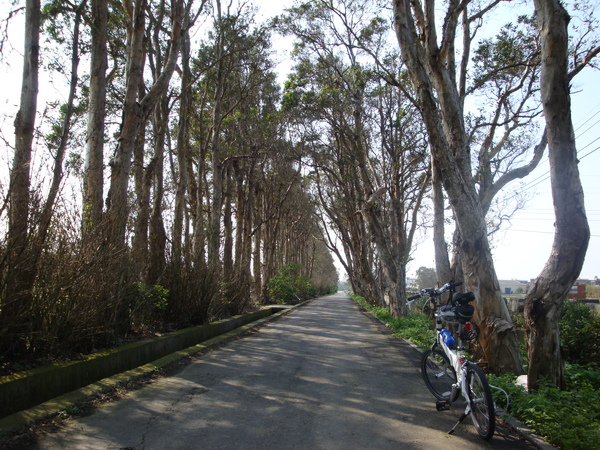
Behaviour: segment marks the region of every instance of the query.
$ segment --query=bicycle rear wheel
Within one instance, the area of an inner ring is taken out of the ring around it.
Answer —
[[[456,383],[457,378],[456,373],[447,356],[441,351],[437,349],[433,350],[429,349],[422,354],[421,365],[422,376],[426,385],[431,392],[438,400],[445,401],[455,401],[459,394],[459,390],[454,388],[454,395],[452,395],[453,391],[452,385]]]
[[[482,369],[475,364],[469,364],[467,371],[467,392],[471,408],[471,414],[474,426],[481,437],[488,440],[493,436],[495,427],[495,410],[491,391],[485,375]]]

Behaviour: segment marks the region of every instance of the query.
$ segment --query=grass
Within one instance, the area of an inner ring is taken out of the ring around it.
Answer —
[[[564,449],[585,449],[598,448],[600,444],[600,366],[596,364],[581,365],[565,364],[565,376],[567,388],[564,392],[543,383],[536,393],[528,393],[522,387],[515,385],[516,374],[508,374],[497,376],[492,375],[488,377],[490,384],[503,390],[508,394],[508,398],[501,390],[492,389],[496,404],[556,447]],[[370,306],[362,297],[353,296],[354,300],[381,320],[398,336],[409,340],[422,349],[429,348],[434,340],[433,323],[425,314],[414,313],[406,317],[394,318],[386,308]]]

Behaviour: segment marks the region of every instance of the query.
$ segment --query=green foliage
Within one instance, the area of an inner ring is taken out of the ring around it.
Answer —
[[[508,406],[506,396],[501,390],[492,389],[495,402],[537,433],[559,448],[572,449],[581,449],[596,448],[600,438],[600,371],[597,365],[580,366],[566,364],[565,369],[565,377],[568,390],[562,391],[554,387],[543,383],[538,391],[534,393],[527,393],[524,388],[514,385],[516,375],[488,376],[490,384],[506,391],[509,397]]]
[[[435,287],[437,283],[437,275],[435,269],[431,268],[424,267],[420,267],[416,272],[417,282],[418,288],[421,289]]]
[[[169,291],[160,285],[147,285],[140,281],[135,281],[132,286],[130,297],[132,308],[137,314],[132,314],[134,319],[139,318],[142,324],[148,323],[154,319],[166,310],[168,306]]]
[[[309,278],[301,274],[299,265],[295,264],[289,264],[282,267],[276,275],[270,279],[267,285],[267,290],[270,298],[279,303],[294,304],[315,296],[316,292]]]
[[[521,76],[529,67],[531,63],[537,56],[539,51],[536,39],[537,32],[534,21],[530,17],[520,16],[517,20],[517,24],[509,23],[502,28],[496,37],[483,39],[475,50],[473,60],[474,64],[473,79],[476,86],[487,84],[494,86],[499,82],[507,82],[513,78]]]
[[[564,360],[574,364],[600,363],[600,316],[596,315],[585,305],[578,302],[566,301],[563,308],[563,314],[560,323],[560,328],[561,348]]]

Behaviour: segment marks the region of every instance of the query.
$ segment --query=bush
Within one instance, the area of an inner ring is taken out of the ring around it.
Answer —
[[[563,314],[560,323],[560,327],[561,349],[564,360],[570,363],[575,364],[600,363],[600,316],[596,315],[585,305],[578,302],[566,301],[563,308]]]
[[[181,268],[172,264],[167,267],[164,284],[170,290],[170,299],[166,314],[175,329],[205,324],[209,321],[211,309],[218,298],[219,288],[218,276],[216,271],[199,264],[186,268]]]
[[[137,281],[133,283],[129,297],[130,303],[130,312],[132,324],[136,329],[148,325],[162,322],[162,317],[168,306],[169,291],[160,285],[147,285],[140,281]]]
[[[268,294],[271,299],[278,303],[293,304],[298,303],[302,301],[316,296],[316,292],[308,277],[301,275],[300,270],[300,266],[296,264],[288,264],[281,268],[277,274],[268,281],[267,288]]]

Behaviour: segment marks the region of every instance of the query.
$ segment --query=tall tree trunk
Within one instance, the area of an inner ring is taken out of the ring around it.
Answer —
[[[440,287],[449,281],[454,281],[450,263],[447,243],[445,237],[445,207],[443,187],[439,171],[432,158],[432,197],[434,213],[433,226],[433,234],[435,261],[438,286]]]
[[[181,81],[181,89],[179,115],[179,122],[176,149],[177,153],[178,173],[177,186],[175,198],[175,208],[173,222],[173,235],[172,239],[173,243],[173,262],[178,265],[181,261],[182,255],[182,243],[185,200],[188,182],[187,177],[187,162],[189,149],[188,138],[188,118],[190,105],[191,73],[189,61],[190,61],[190,41],[188,28],[190,19],[186,11],[184,30],[182,38],[181,61],[182,70]]]
[[[212,185],[211,213],[207,232],[208,254],[208,263],[216,270],[219,266],[221,232],[221,218],[224,199],[223,188],[223,165],[220,148],[221,142],[220,138],[222,117],[222,104],[224,89],[225,78],[224,55],[224,26],[221,13],[221,4],[220,0],[216,0],[217,14],[217,23],[218,29],[216,86],[213,101],[211,146],[212,156],[212,174],[213,178]]]
[[[262,240],[262,222],[263,202],[264,192],[257,185],[255,195],[256,201],[253,210],[253,214],[254,230],[253,234],[254,240],[252,266],[253,264],[254,287],[254,295],[261,303],[263,299],[262,296],[262,279],[263,267],[261,253],[261,249],[263,245]]]
[[[91,0],[91,12],[92,18],[91,35],[92,39],[90,79],[89,84],[89,100],[86,153],[84,174],[83,201],[83,234],[86,235],[94,230],[97,234],[102,221],[103,209],[103,201],[104,125],[106,102],[107,42],[108,38],[107,26],[108,22],[108,0]]]
[[[30,168],[32,153],[32,145],[35,128],[35,119],[37,108],[39,61],[40,8],[40,0],[27,0],[26,5],[25,36],[20,107],[15,119],[15,133],[16,137],[14,158],[10,176],[9,197],[10,203],[8,219],[9,223],[7,248],[8,254],[8,270],[6,282],[6,294],[2,303],[0,313],[4,319],[11,321],[17,319],[31,293],[29,287],[33,268],[30,263],[28,244],[29,234]],[[6,325],[12,325],[9,321]]]
[[[126,75],[126,91],[121,128],[117,146],[111,165],[111,177],[107,203],[108,220],[107,229],[107,238],[114,248],[121,249],[125,247],[125,237],[128,214],[127,193],[132,156],[139,127],[144,126],[149,113],[165,91],[175,69],[180,47],[182,30],[183,13],[182,0],[174,0],[171,16],[172,23],[171,34],[171,39],[166,62],[162,71],[146,94],[139,102],[137,97],[139,84],[143,77],[144,57],[144,34],[147,0],[136,0],[132,8],[126,10],[131,20],[131,27],[129,31]]]
[[[224,200],[223,217],[223,230],[224,234],[223,257],[223,274],[226,281],[229,281],[233,279],[233,248],[234,242],[233,231],[232,206],[234,183],[231,164],[229,162],[225,170],[226,179],[224,180],[225,184]],[[241,230],[237,230],[239,234]]]
[[[139,127],[143,116],[138,99],[139,86],[143,77],[145,17],[147,0],[137,0],[131,8],[125,12],[130,16],[130,26],[128,30],[128,39],[126,73],[126,89],[123,110],[123,117],[117,147],[111,163],[111,170],[110,189],[108,193],[107,206],[108,221],[107,238],[110,244],[115,248],[122,249],[125,245],[125,238],[128,213],[127,194],[131,162]],[[125,7],[129,6],[128,2]]]
[[[150,285],[157,284],[163,272],[165,265],[165,251],[167,238],[162,213],[163,209],[164,189],[164,159],[165,141],[164,137],[165,133],[160,133],[161,140],[156,142],[154,158],[153,159],[154,166],[152,171],[153,175],[153,201],[149,227],[149,255],[147,269],[145,276],[146,283]],[[159,116],[163,118],[168,117],[168,101],[164,98],[160,103],[160,107],[164,112]],[[164,125],[166,119],[160,121]]]
[[[555,214],[555,234],[551,254],[542,272],[535,281],[525,301],[525,313],[528,330],[529,355],[528,384],[530,389],[538,389],[540,376],[559,387],[564,388],[563,364],[560,351],[559,320],[562,312],[563,302],[573,283],[580,274],[589,242],[590,232],[585,211],[583,191],[579,177],[576,144],[571,118],[568,70],[568,35],[567,26],[570,19],[565,9],[558,0],[534,0],[536,16],[541,39],[542,55],[541,90],[548,141],[552,192]]]
[[[139,127],[133,158],[133,172],[134,176],[136,213],[134,225],[134,233],[132,241],[132,250],[135,258],[132,262],[136,275],[143,277],[147,270],[149,259],[149,236],[148,236],[150,217],[150,197],[153,178],[153,174],[156,164],[156,153],[162,153],[164,145],[164,137],[165,133],[164,118],[161,112],[161,108],[158,104],[154,112],[154,138],[153,146],[155,154],[146,168],[144,164],[145,156],[145,146],[146,126]]]

